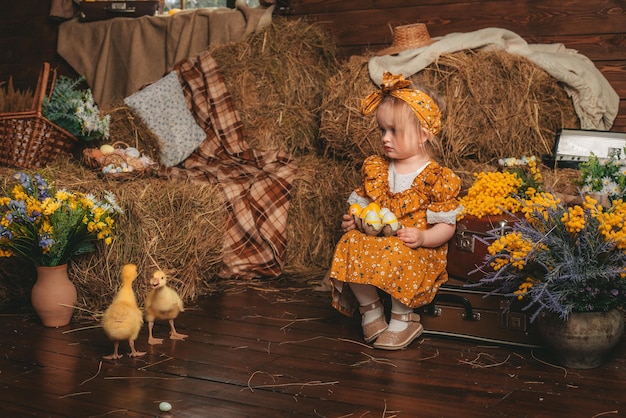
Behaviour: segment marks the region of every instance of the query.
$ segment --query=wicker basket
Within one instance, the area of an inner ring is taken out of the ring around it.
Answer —
[[[50,95],[53,90],[56,77],[56,71],[51,69],[49,63],[45,62],[39,78],[34,97],[32,110],[0,114],[0,164],[28,168],[39,168],[44,167],[52,160],[61,153],[68,153],[78,140],[75,136],[50,121],[42,115],[42,106],[46,94]]]
[[[111,144],[115,148],[115,152],[103,155],[97,148],[87,148],[83,150],[83,161],[86,166],[95,170],[104,177],[119,180],[128,180],[146,176],[152,174],[157,167],[157,164],[143,154],[136,158],[129,156],[125,152],[129,145],[121,141]],[[110,165],[117,167],[126,166],[131,171],[113,172],[104,172],[104,168]]]

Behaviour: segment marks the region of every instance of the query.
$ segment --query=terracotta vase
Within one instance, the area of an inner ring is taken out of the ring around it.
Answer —
[[[547,346],[551,349],[557,361],[563,366],[574,369],[588,369],[597,367],[603,364],[615,346],[620,342],[624,329],[624,320],[623,315],[619,310],[615,309],[608,312],[571,313],[566,321],[553,314],[545,314],[538,318],[538,329]]]
[[[69,324],[72,317],[77,299],[77,292],[73,283],[69,280],[67,268],[67,264],[53,267],[37,267],[37,279],[31,291],[31,302],[34,309],[44,326],[51,327],[61,327]]]

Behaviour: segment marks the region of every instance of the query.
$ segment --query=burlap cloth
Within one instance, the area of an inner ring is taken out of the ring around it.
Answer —
[[[210,47],[242,40],[249,34],[270,25],[273,8],[249,8],[244,1],[237,1],[235,9],[224,8],[216,9],[196,9],[177,13],[171,16],[145,16],[137,18],[116,18],[103,21],[83,22],[76,18],[63,22],[59,28],[57,51],[74,69],[78,74],[83,75],[91,88],[96,101],[102,108],[117,99],[122,99],[139,90],[142,86],[156,81],[172,70],[176,63],[194,56]]]

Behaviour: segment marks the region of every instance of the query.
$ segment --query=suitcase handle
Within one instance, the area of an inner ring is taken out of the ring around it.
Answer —
[[[476,321],[480,320],[480,313],[475,313],[470,301],[466,298],[460,295],[445,293],[435,294],[433,301],[424,307],[424,313],[431,316],[441,316],[441,310],[436,307],[436,302],[444,303],[448,303],[462,306],[465,311],[462,315],[463,319],[472,321]]]

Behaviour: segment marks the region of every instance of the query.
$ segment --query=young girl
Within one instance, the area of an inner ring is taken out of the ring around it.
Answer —
[[[442,102],[437,95],[425,88],[414,89],[410,80],[385,72],[380,90],[373,92],[361,103],[361,112],[365,115],[375,112],[386,157],[372,156],[365,160],[362,170],[363,184],[349,196],[348,204],[364,207],[373,202],[395,214],[401,226],[396,235],[388,237],[368,235],[357,230],[354,217],[344,213],[341,226],[344,233],[336,247],[329,275],[333,286],[333,306],[351,317],[353,313],[345,310],[345,300],[353,294],[358,302],[365,341],[380,349],[397,350],[405,348],[424,331],[419,316],[413,309],[431,302],[440,286],[446,281],[447,243],[455,233],[457,213],[462,210],[457,198],[462,182],[450,169],[442,167],[432,159],[437,134],[440,130]],[[391,318],[388,324],[379,297],[378,288],[391,296]]]

